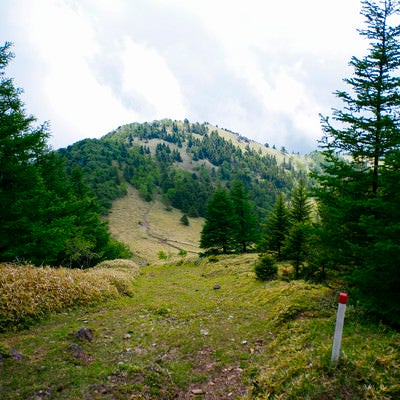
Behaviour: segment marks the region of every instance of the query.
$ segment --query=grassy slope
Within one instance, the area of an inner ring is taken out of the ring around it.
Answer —
[[[188,255],[200,253],[199,244],[200,234],[204,221],[202,218],[189,218],[189,226],[184,225],[179,221],[183,213],[174,208],[170,211],[166,211],[164,205],[159,201],[146,202],[140,197],[135,189],[128,187],[128,195],[115,201],[110,214],[108,218],[109,222],[110,230],[115,238],[129,245],[134,254],[134,259],[141,263],[154,263],[159,261],[158,253],[162,251],[168,256],[170,261],[177,261],[183,257],[178,255],[182,250],[187,252]]]
[[[354,307],[348,306],[342,348],[344,352],[338,368],[332,368],[329,362],[336,307],[336,292],[330,289],[298,282],[276,281],[265,283],[255,280],[252,270],[256,255],[221,256],[218,262],[194,260],[180,265],[155,265],[142,268],[141,276],[134,283],[134,296],[92,309],[85,308],[58,315],[29,330],[1,335],[2,348],[16,349],[24,355],[20,362],[7,357],[0,368],[0,399],[187,399],[198,393],[196,398],[213,399],[244,398],[277,399],[396,399],[400,394],[399,348],[400,335],[381,326],[364,322]],[[81,341],[72,335],[83,325],[94,331],[94,341]],[[76,359],[69,350],[71,343],[77,343],[88,357],[83,360]]]

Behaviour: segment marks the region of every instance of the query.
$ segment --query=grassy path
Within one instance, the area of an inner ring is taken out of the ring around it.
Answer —
[[[295,282],[276,281],[268,283],[257,282],[252,271],[255,254],[238,257],[221,257],[219,262],[145,267],[134,285],[135,296],[92,309],[73,311],[55,316],[37,326],[25,331],[0,335],[1,346],[16,350],[23,355],[19,362],[11,357],[3,360],[0,370],[0,398],[5,399],[227,399],[297,399],[391,399],[400,373],[394,369],[398,362],[399,334],[352,323],[345,332],[343,343],[347,354],[339,371],[329,366],[330,338],[334,321],[335,293],[326,288]],[[74,334],[81,326],[90,329],[94,336],[93,342],[78,339]],[[359,339],[368,332],[368,344]],[[77,345],[81,351],[79,357],[74,351]],[[380,363],[371,363],[379,355]]]

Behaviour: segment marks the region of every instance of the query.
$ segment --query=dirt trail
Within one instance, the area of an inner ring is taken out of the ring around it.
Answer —
[[[167,211],[164,204],[159,200],[155,200],[151,202],[146,202],[140,197],[135,189],[129,187],[127,196],[115,201],[108,219],[111,232],[115,238],[129,245],[130,249],[134,254],[134,259],[142,264],[153,263],[159,261],[159,254],[162,252],[167,255],[169,260],[179,260],[183,254],[198,254],[200,251],[199,246],[200,234],[204,220],[200,218],[190,219],[189,226],[183,225],[180,221],[182,214],[179,210],[173,209]]]

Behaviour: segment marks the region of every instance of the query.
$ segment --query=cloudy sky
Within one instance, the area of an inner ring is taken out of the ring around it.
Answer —
[[[50,143],[53,148],[64,147],[83,138],[102,136],[120,125],[136,121],[142,122],[165,118],[211,123],[232,130],[259,142],[284,146],[290,151],[309,152],[317,147],[317,140],[322,136],[318,113],[326,115],[336,103],[332,92],[343,87],[342,79],[351,75],[348,63],[352,55],[362,56],[368,44],[356,32],[363,24],[358,0],[57,0],[0,0],[0,42],[12,41],[16,57],[7,70],[17,86],[24,89],[23,99],[27,113],[34,115],[39,122],[50,121],[52,137]]]

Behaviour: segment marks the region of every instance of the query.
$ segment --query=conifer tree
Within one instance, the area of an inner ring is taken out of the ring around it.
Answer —
[[[217,189],[211,197],[207,204],[205,222],[201,234],[200,247],[207,249],[222,249],[223,253],[226,253],[235,248],[235,241],[237,229],[237,220],[235,216],[234,207],[233,203],[226,189]]]
[[[283,245],[289,226],[289,219],[287,207],[286,207],[283,195],[284,194],[280,193],[276,202],[267,221],[265,237],[264,236],[263,242],[260,247],[264,250],[271,250],[276,252],[278,259],[281,259],[281,252]]]
[[[235,181],[231,190],[230,194],[233,204],[234,212],[237,222],[237,230],[235,236],[235,240],[240,246],[243,253],[247,251],[249,245],[256,242],[259,236],[257,226],[256,216],[251,203],[249,197],[244,188],[242,182],[238,181]]]
[[[11,43],[5,43],[0,49],[0,202],[1,206],[0,211],[1,228],[0,233],[0,253],[3,259],[19,256],[11,249],[18,245],[20,257],[24,257],[28,249],[24,246],[29,246],[29,237],[32,231],[29,215],[34,214],[39,205],[35,201],[42,195],[44,190],[43,183],[36,165],[37,161],[47,150],[46,141],[49,135],[45,125],[35,128],[31,127],[35,119],[31,116],[26,116],[20,96],[21,90],[15,88],[12,79],[5,76],[5,69],[14,56],[11,50]]]
[[[289,213],[289,220],[290,226],[284,241],[283,252],[286,258],[294,261],[295,277],[297,280],[300,276],[300,269],[307,257],[309,249],[309,243],[311,223],[311,204],[310,204],[305,183],[302,179],[293,191]]]
[[[25,260],[38,265],[42,264],[59,265],[67,261],[67,265],[74,267],[91,266],[98,261],[108,258],[129,257],[130,253],[126,246],[110,238],[106,223],[101,220],[98,204],[94,196],[84,187],[81,174],[72,174],[72,180],[67,176],[64,162],[57,153],[50,150],[47,145],[49,135],[46,124],[37,128],[31,127],[35,120],[32,116],[26,116],[20,96],[21,90],[15,88],[11,79],[6,77],[4,70],[13,56],[10,42],[0,47],[0,219],[1,223],[0,236],[0,261]]]
[[[361,13],[365,18],[365,28],[360,30],[360,34],[369,40],[369,50],[363,58],[352,57],[350,63],[354,70],[353,76],[343,80],[349,87],[350,91],[337,91],[336,95],[343,103],[342,109],[333,109],[333,122],[327,117],[322,117],[322,127],[325,134],[320,144],[326,158],[322,174],[316,176],[320,186],[317,192],[326,239],[324,244],[328,253],[335,257],[336,264],[350,267],[360,300],[371,309],[392,322],[400,325],[399,271],[400,237],[400,222],[394,195],[400,179],[399,169],[400,129],[399,123],[400,107],[400,47],[399,42],[400,26],[396,24],[400,6],[398,0],[363,0]],[[378,297],[382,292],[386,295]]]

